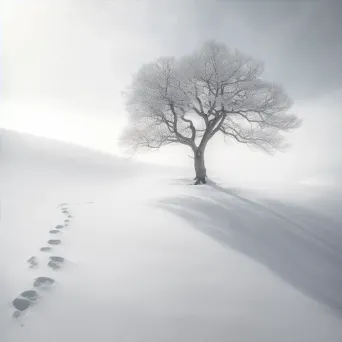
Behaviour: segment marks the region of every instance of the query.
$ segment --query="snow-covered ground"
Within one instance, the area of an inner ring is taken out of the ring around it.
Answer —
[[[337,192],[319,194],[303,185],[287,191],[270,192],[233,188],[221,181],[204,186],[195,187],[179,172],[166,168],[135,163],[62,143],[5,131],[2,135],[0,167],[0,188],[1,210],[0,235],[0,342],[34,341],[65,342],[116,341],[197,342],[206,341],[301,342],[342,341],[342,335],[342,216],[338,209],[341,198]],[[34,279],[40,276],[52,277],[56,282],[48,291],[39,290],[41,299],[20,318],[13,318],[12,300],[25,290],[32,289]],[[62,228],[58,234],[48,233],[58,224],[64,224],[65,215],[59,205],[65,203],[72,216],[69,226]],[[51,255],[65,257],[65,262],[58,272],[46,266]],[[53,245],[50,254],[39,250],[57,235],[61,245]],[[38,259],[38,266],[31,269],[26,262],[32,255]]]

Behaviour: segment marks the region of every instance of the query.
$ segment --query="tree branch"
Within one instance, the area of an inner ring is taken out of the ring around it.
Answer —
[[[192,108],[195,112],[197,114],[204,119],[205,125],[208,126],[209,122],[207,115],[203,112],[203,113],[200,111],[194,106]]]
[[[196,129],[192,121],[193,120],[187,119],[185,117],[186,113],[185,112],[181,107],[181,111],[184,113],[181,115],[181,118],[184,122],[189,123],[190,126],[189,127],[192,133],[191,135],[191,139],[194,143],[195,142],[196,136]]]
[[[213,130],[211,134],[211,138],[212,137],[219,131],[220,131],[220,129],[222,125],[226,118],[226,114],[222,114],[222,116],[219,120],[217,125]]]
[[[181,134],[178,130],[177,124],[178,122],[178,117],[173,104],[171,102],[169,105],[174,118],[173,125],[174,132],[177,138],[182,142],[187,145],[188,145],[193,148],[195,144],[194,145],[194,141],[190,138],[188,138]]]

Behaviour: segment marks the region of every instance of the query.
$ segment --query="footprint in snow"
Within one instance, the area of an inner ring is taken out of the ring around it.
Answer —
[[[16,310],[13,314],[13,317],[18,318],[34,303],[39,299],[38,291],[33,290],[26,290],[13,300],[12,304]],[[58,225],[53,229],[48,232],[54,234],[60,233],[60,230],[69,225],[70,220],[72,216],[69,211],[66,207],[67,203],[60,204],[63,213],[66,214],[68,219],[64,220],[65,225]],[[48,288],[54,284],[55,280],[51,278],[47,277],[39,277],[34,280],[33,286],[36,288]],[[56,256],[50,256],[48,266],[54,270],[60,269],[65,260],[64,257]],[[26,261],[30,264],[30,268],[37,267],[39,264],[37,259],[34,255]],[[54,245],[59,245],[62,241],[58,239],[50,239],[47,244]],[[43,252],[48,252],[53,251],[51,247],[46,246],[39,249]]]
[[[59,245],[61,242],[61,240],[57,239],[50,239],[49,241],[48,239],[48,244],[53,245]]]
[[[27,262],[30,266],[28,267],[32,268],[36,268],[39,265],[38,260],[35,256],[33,256],[27,260]]]
[[[44,252],[48,252],[52,251],[52,248],[50,247],[44,247],[40,248],[40,251]]]
[[[37,288],[47,288],[51,286],[55,283],[55,280],[51,278],[47,277],[39,277],[37,278],[36,278],[33,284],[34,287]]]
[[[13,305],[15,309],[17,309],[19,311],[23,311],[25,310],[32,304],[31,301],[25,298],[17,297],[12,302]]]
[[[33,304],[39,299],[39,296],[36,290],[26,290],[13,300],[12,303],[13,307],[17,310],[13,313],[13,317],[17,318]]]
[[[27,290],[23,292],[19,296],[27,299],[31,301],[32,302],[36,302],[39,298],[38,292],[34,290]]]
[[[55,262],[62,263],[66,260],[65,259],[64,257],[56,256],[50,256],[50,260]]]
[[[62,266],[58,263],[51,261],[48,262],[48,268],[49,266],[52,270],[56,270],[55,271],[60,269],[61,267]]]
[[[54,270],[59,270],[64,262],[66,260],[62,257],[58,256],[51,256],[50,259],[49,263],[48,261],[48,266]]]

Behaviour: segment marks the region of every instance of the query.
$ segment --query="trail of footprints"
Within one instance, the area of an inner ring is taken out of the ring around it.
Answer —
[[[22,292],[11,302],[15,310],[13,314],[13,318],[18,318],[25,314],[29,308],[37,302],[41,297],[42,291],[48,289],[55,284],[55,280],[49,277],[41,276],[34,279],[32,286],[34,288]],[[67,203],[63,203],[58,206],[66,217],[63,225],[59,224],[53,229],[49,231],[50,238],[47,242],[48,246],[44,246],[40,248],[40,253],[49,253],[54,251],[56,247],[62,243],[60,237],[62,230],[69,226],[72,216]],[[61,269],[65,261],[65,257],[53,255],[54,256],[49,256],[49,260],[46,266],[56,271]],[[30,268],[39,268],[39,257],[33,256],[27,260]]]

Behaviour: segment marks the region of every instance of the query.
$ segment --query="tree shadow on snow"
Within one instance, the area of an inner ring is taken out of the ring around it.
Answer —
[[[158,206],[184,219],[198,230],[214,239],[223,245],[228,246],[250,257],[268,268],[282,279],[313,299],[330,307],[336,313],[342,317],[342,228],[340,223],[306,208],[273,200],[257,202],[242,197],[236,189],[225,189],[211,182],[210,186],[201,187],[200,192],[201,197],[189,196],[165,199],[158,203]]]

